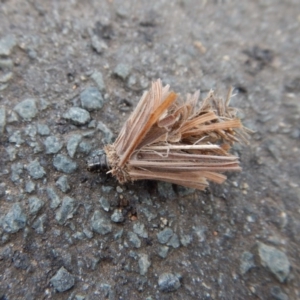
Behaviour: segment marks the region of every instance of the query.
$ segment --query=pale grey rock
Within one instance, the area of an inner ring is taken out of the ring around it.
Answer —
[[[112,230],[112,226],[108,218],[102,213],[98,210],[96,210],[93,215],[91,219],[91,224],[92,230],[102,235],[105,235],[111,232]]]
[[[75,282],[75,280],[74,276],[69,273],[64,267],[61,267],[55,275],[50,280],[51,283],[54,288],[59,292],[64,292],[70,289],[74,286]]]
[[[81,106],[88,111],[92,111],[101,109],[104,103],[104,100],[98,88],[94,87],[89,87],[87,88],[81,92],[80,96]]]
[[[88,111],[79,107],[71,107],[63,116],[65,119],[70,120],[73,124],[78,125],[84,125],[88,123],[91,119],[90,115]]]
[[[164,273],[160,275],[158,280],[159,290],[163,292],[172,292],[177,290],[181,285],[179,278],[175,275],[171,273]]]
[[[21,229],[25,228],[27,220],[27,217],[22,207],[19,203],[14,203],[11,208],[5,216],[2,223],[2,226],[5,232],[10,233],[14,233],[20,230]]]
[[[14,111],[16,111],[20,117],[21,117],[25,120],[30,120],[34,118],[37,115],[38,111],[36,104],[36,100],[34,99],[28,98],[30,99],[26,99],[21,102],[14,107]]]
[[[77,168],[77,163],[73,161],[64,155],[59,154],[53,158],[53,166],[59,171],[69,174],[73,173]]]
[[[258,254],[262,265],[275,275],[275,276],[280,282],[284,282],[287,278],[290,272],[290,264],[286,254],[272,246],[269,246],[260,242],[258,244]]]

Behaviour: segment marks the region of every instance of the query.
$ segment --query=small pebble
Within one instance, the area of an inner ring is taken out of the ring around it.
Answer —
[[[112,226],[108,218],[102,213],[98,210],[96,210],[93,215],[91,219],[91,226],[93,230],[94,231],[102,235],[104,235],[110,233],[112,230]]]
[[[38,134],[40,134],[42,136],[46,136],[50,134],[50,130],[48,126],[49,125],[43,124],[39,124],[41,123],[37,124],[37,130]]]
[[[146,275],[146,274],[148,270],[151,265],[151,263],[148,255],[146,254],[141,254],[140,253],[138,262],[140,273],[140,275]]]
[[[96,83],[98,88],[101,91],[99,92],[104,92],[106,88],[105,89],[105,84],[103,78],[103,76],[101,72],[95,71],[91,76],[91,77],[95,82]]]
[[[59,171],[63,172],[67,174],[73,173],[77,168],[77,163],[73,161],[66,156],[64,155],[59,154],[53,158],[53,166]]]
[[[44,142],[44,145],[46,149],[46,153],[49,154],[55,154],[60,151],[63,146],[62,142],[55,136],[50,136],[46,138]]]
[[[111,143],[113,138],[113,134],[111,130],[103,123],[100,121],[99,121],[97,126],[97,130],[98,129],[103,133],[104,137],[102,138],[102,142],[106,144],[107,144]]]
[[[145,228],[145,225],[143,223],[137,222],[135,224],[134,222],[133,229],[134,233],[135,233],[139,236],[143,238],[148,238],[148,233]]]
[[[46,173],[44,169],[40,164],[38,160],[35,160],[28,164],[26,168],[29,173],[30,176],[34,179],[39,179],[43,178],[46,174]]]
[[[138,238],[137,234],[136,234],[133,232],[129,231],[127,237],[128,235],[128,239],[130,243],[131,243],[133,247],[138,248],[140,248],[141,244],[141,240]]]
[[[81,106],[88,111],[92,111],[101,109],[104,103],[104,100],[98,88],[93,87],[89,87],[87,88],[81,92],[80,96]]]
[[[157,236],[159,243],[164,244],[165,244],[170,240],[173,235],[173,230],[170,228],[165,228],[164,230],[160,231],[157,235]]]
[[[46,190],[48,197],[49,198],[51,202],[50,203],[50,208],[54,209],[58,207],[60,205],[61,201],[59,197],[55,192],[53,188],[48,187]]]
[[[63,116],[65,119],[70,120],[73,124],[78,125],[84,125],[88,123],[91,119],[89,112],[87,110],[77,107],[71,107]]]
[[[32,215],[36,215],[41,208],[43,207],[44,203],[42,200],[36,197],[31,197],[28,199],[29,209],[29,213]]]
[[[93,35],[91,38],[91,43],[92,47],[98,54],[102,54],[108,47],[107,44],[96,35]]]
[[[12,50],[15,46],[17,43],[16,38],[12,35],[8,35],[0,39],[0,56],[8,56],[10,55]]]
[[[272,246],[268,246],[260,242],[258,244],[258,254],[262,265],[267,268],[270,272],[274,274],[277,279],[281,282],[284,282],[287,278],[290,272],[290,264],[286,254]]]
[[[14,233],[20,230],[21,229],[25,228],[27,220],[27,217],[23,209],[20,205],[19,203],[14,203],[11,208],[5,216],[2,222],[2,226],[4,231],[8,233]]]
[[[120,78],[124,80],[129,76],[131,71],[131,67],[130,66],[126,64],[121,63],[119,64],[118,64],[115,68],[113,72],[114,74],[115,75]]]
[[[115,209],[112,215],[111,216],[111,221],[115,222],[116,223],[120,223],[124,221],[124,217],[121,210],[119,209]]]
[[[99,201],[101,206],[102,207],[104,211],[108,212],[110,209],[110,204],[108,200],[102,196]]]
[[[31,181],[26,182],[25,189],[26,192],[30,194],[31,193],[35,190],[35,184],[34,182],[30,180]]]
[[[69,273],[64,267],[61,267],[55,275],[50,280],[50,281],[52,285],[58,292],[62,292],[66,291],[70,289],[74,286],[75,280],[74,276]]]
[[[172,292],[177,290],[181,285],[179,278],[175,275],[171,273],[164,273],[160,275],[158,280],[159,290],[163,292]]]
[[[20,117],[21,117],[25,120],[30,120],[34,118],[37,114],[38,112],[35,99],[25,99],[14,107],[14,111],[16,111]]]
[[[74,211],[75,207],[75,200],[72,198],[67,196],[63,198],[63,199],[61,207],[57,210],[55,218],[61,226],[62,225],[67,221],[67,220],[72,218],[73,216]]]
[[[0,138],[4,132],[6,124],[6,110],[4,106],[0,106]]]
[[[78,146],[82,138],[82,135],[78,134],[73,134],[69,139],[67,143],[67,150],[70,157],[73,158],[76,152]]]
[[[66,175],[61,175],[63,176],[60,176],[56,182],[56,186],[63,192],[66,193],[71,189],[69,183],[68,184],[68,179]]]
[[[45,223],[47,219],[47,215],[46,214],[42,214],[44,215],[39,216],[34,222],[32,225],[32,228],[35,229],[36,233],[40,234],[44,234],[45,232]]]

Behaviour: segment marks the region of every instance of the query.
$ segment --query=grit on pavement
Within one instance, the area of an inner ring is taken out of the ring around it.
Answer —
[[[65,299],[72,300],[111,299],[163,299],[272,299],[277,300],[300,299],[300,154],[300,9],[299,0],[266,0],[248,1],[226,0],[159,0],[155,1],[87,0],[42,1],[0,0],[0,299]],[[113,141],[145,90],[158,78],[182,96],[200,89],[202,99],[212,89],[224,98],[232,85],[235,89],[231,104],[240,109],[239,116],[244,124],[253,131],[247,145],[235,145],[231,152],[240,156],[242,172],[229,174],[226,182],[221,185],[212,184],[203,192],[155,181],[142,181],[121,185],[107,174],[92,174],[86,171],[86,159],[100,152],[104,145]]]

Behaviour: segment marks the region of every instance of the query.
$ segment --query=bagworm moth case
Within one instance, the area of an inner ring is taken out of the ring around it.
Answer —
[[[144,93],[137,106],[121,130],[115,142],[104,147],[105,154],[93,158],[88,164],[88,171],[96,171],[100,169],[106,169],[121,183],[144,179],[159,180],[201,190],[205,189],[208,185],[208,180],[221,184],[227,178],[223,173],[229,171],[241,171],[238,157],[233,155],[228,152],[233,143],[247,140],[247,133],[241,122],[236,116],[237,110],[229,106],[232,89],[225,100],[216,97],[211,90],[202,102],[198,104],[199,90],[192,95],[188,94],[185,102],[169,89],[169,84],[163,87],[161,80],[153,82],[150,90]]]

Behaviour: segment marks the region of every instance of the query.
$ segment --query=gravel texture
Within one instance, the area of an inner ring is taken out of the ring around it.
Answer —
[[[0,271],[0,299],[134,299],[160,300],[177,299],[300,299],[299,247],[300,216],[299,159],[300,117],[299,0],[280,1],[199,1],[193,0],[171,1],[77,1],[29,1],[0,1]],[[113,142],[124,122],[130,115],[144,91],[158,77],[182,96],[200,89],[202,99],[211,88],[225,98],[230,85],[235,88],[231,104],[239,108],[239,115],[245,125],[253,130],[249,144],[233,146],[232,152],[240,156],[243,172],[231,174],[222,186],[212,184],[205,193],[161,182],[145,181],[121,185],[107,173],[91,174],[85,169],[88,158],[100,152],[105,144]]]

